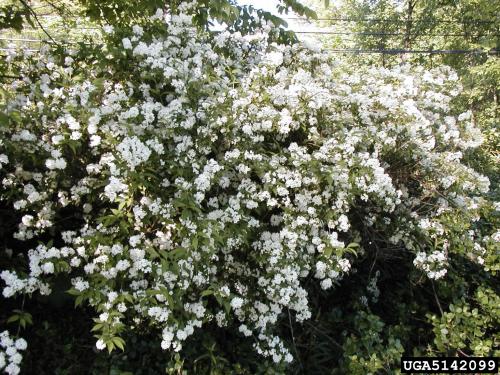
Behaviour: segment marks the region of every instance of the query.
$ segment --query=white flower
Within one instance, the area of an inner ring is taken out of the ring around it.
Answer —
[[[142,36],[144,31],[142,27],[138,25],[133,25],[132,28],[134,34],[138,36]]]
[[[54,266],[55,265],[51,262],[46,262],[48,263],[44,263],[41,267],[42,271],[46,274],[53,274],[55,269]]]
[[[27,344],[26,340],[22,338],[18,338],[15,342],[15,347],[19,350],[25,350],[27,348]]]
[[[20,368],[17,364],[13,363],[10,363],[9,365],[5,367],[4,371],[9,375],[16,375],[20,373]]]
[[[332,287],[332,280],[330,278],[326,278],[322,280],[320,284],[322,289],[326,290]]]
[[[56,159],[47,159],[45,163],[45,164],[47,168],[52,170],[55,169],[61,169],[61,170],[66,168],[67,164],[64,158],[58,158]]]
[[[131,42],[129,38],[124,38],[123,37],[122,42],[124,49],[132,49],[132,45]]]
[[[117,149],[130,168],[131,170],[135,170],[135,167],[148,160],[151,154],[151,150],[143,143],[139,139],[139,138],[135,136],[133,137],[128,137],[124,138],[122,142],[117,146]]]
[[[101,339],[98,339],[96,343],[96,347],[98,350],[102,350],[106,348],[106,346],[105,342]]]
[[[104,27],[103,25],[103,31],[108,34],[110,34],[114,32],[114,30],[113,26],[109,25],[105,25]]]
[[[2,168],[2,164],[7,164],[9,161],[8,156],[4,154],[0,154],[0,169]]]
[[[34,217],[31,215],[24,215],[22,218],[22,222],[25,226],[29,226],[33,225],[33,221]]]
[[[101,137],[98,135],[95,134],[90,137],[90,144],[89,142],[90,147],[94,147],[98,146],[101,142]]]
[[[234,297],[231,301],[231,307],[234,309],[238,309],[242,307],[243,303],[244,302],[242,298],[238,297]]]
[[[269,52],[265,57],[265,62],[266,62],[270,65],[275,67],[280,66],[283,62],[283,53],[279,52]]]
[[[104,190],[105,194],[109,199],[110,201],[114,201],[119,193],[127,193],[128,191],[128,186],[125,184],[118,178],[112,176],[111,178],[110,176],[109,182],[106,186]]]

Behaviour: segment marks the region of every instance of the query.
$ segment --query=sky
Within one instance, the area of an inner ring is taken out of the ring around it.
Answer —
[[[252,5],[256,8],[264,9],[265,10],[275,14],[278,14],[276,7],[279,1],[277,0],[237,0],[238,4],[243,5]]]
[[[276,6],[279,4],[279,0],[237,0],[238,4],[243,5],[252,5],[256,8],[260,8],[269,12],[286,19],[285,20],[288,24],[288,29],[295,31],[309,31],[316,30],[319,28],[312,23],[302,22],[292,19],[287,19],[289,18],[300,17],[292,12],[285,14],[280,15],[277,10]],[[309,35],[309,37],[303,36],[303,37],[308,39],[313,35]]]
[[[287,29],[297,32],[300,32],[297,35],[300,40],[317,41],[318,34],[312,33],[309,32],[324,31],[328,31],[328,29],[320,27],[313,22],[308,21],[303,17],[301,17],[291,11],[287,14],[279,14],[276,7],[280,1],[278,0],[237,0],[238,5],[251,5],[255,8],[265,10],[282,18],[286,21],[288,25]],[[215,28],[223,27],[216,23]],[[305,31],[310,33],[302,34],[300,33]],[[333,0],[332,3],[338,0]]]

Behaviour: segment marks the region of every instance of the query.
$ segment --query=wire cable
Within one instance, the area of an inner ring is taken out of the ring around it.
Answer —
[[[408,34],[404,33],[398,33],[376,32],[339,32],[318,30],[304,31],[299,31],[289,30],[299,34],[314,34],[337,35],[354,35],[377,36],[424,36],[443,37],[447,37],[451,36],[456,37],[468,37],[471,35],[461,34],[428,34],[412,33]],[[485,36],[499,37],[500,34],[489,34],[487,35],[480,35],[475,37]]]
[[[372,18],[341,18],[343,17],[323,18],[309,19],[298,17],[283,17],[283,19],[288,20],[298,20],[305,21],[310,23],[316,21],[332,21],[355,22],[374,22],[401,23],[405,23],[409,21],[406,19],[390,19]],[[500,22],[496,20],[482,20],[478,19],[466,20],[451,20],[420,18],[421,19],[415,18],[417,19],[412,19],[412,22],[429,23],[454,23],[458,24],[469,23],[486,24],[490,24]]]

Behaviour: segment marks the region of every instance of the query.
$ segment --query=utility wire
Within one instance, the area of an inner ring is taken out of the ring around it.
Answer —
[[[376,32],[339,32],[318,30],[316,31],[297,31],[289,30],[299,34],[316,34],[339,35],[359,35],[382,36],[423,36],[446,37],[450,36],[459,37],[468,37],[471,35],[463,34],[428,34],[412,33],[408,34],[404,33],[398,33]],[[479,36],[490,36],[499,37],[500,34],[489,34],[485,35]]]
[[[445,54],[449,55],[454,54],[468,54],[477,55],[482,54],[499,55],[500,51],[494,49],[486,51],[482,50],[468,50],[460,49],[438,50],[422,50],[400,49],[377,49],[335,48],[324,48],[324,50],[333,53],[358,55],[356,54],[384,54],[388,55],[409,54]],[[56,44],[60,43],[73,44],[78,44],[78,42],[67,41],[65,42],[50,40],[37,39],[19,38],[12,38],[0,37],[0,40],[5,41],[12,41],[32,43],[41,43]],[[298,34],[326,34],[349,35],[404,35],[406,34],[384,33],[360,33],[338,32],[299,31],[294,32]],[[40,52],[38,49],[24,49],[25,51],[32,52]],[[12,49],[4,48],[0,48],[0,51],[9,51]],[[441,35],[432,35],[435,36],[452,36],[449,34],[443,34]],[[423,36],[427,34],[419,34]]]
[[[481,50],[465,50],[461,49],[437,50],[422,50],[400,49],[353,49],[355,48],[331,49],[325,48],[325,50],[334,53],[367,54],[410,54],[414,53],[421,54],[485,54],[498,55],[500,51],[493,49],[487,51]],[[289,30],[299,34],[316,34],[339,35],[363,35],[386,36],[407,36],[403,33],[368,32],[345,32],[323,31],[299,31]],[[77,44],[81,43],[88,44],[90,43],[71,41],[62,41],[25,38],[0,37],[0,41],[24,42],[29,43],[68,44]],[[466,36],[463,34],[411,34],[415,36]],[[10,49],[0,48],[0,51],[7,51]],[[30,49],[26,49],[29,51],[35,52],[38,50]],[[497,33],[490,36],[499,36]]]
[[[394,55],[399,54],[463,54],[492,54],[496,55],[500,54],[500,50],[491,50],[487,51],[477,50],[419,50],[397,49],[342,49],[324,48],[324,51],[335,53],[362,54],[390,54]],[[41,52],[36,49],[25,49],[26,51],[33,52]],[[12,49],[4,48],[0,48],[0,51],[9,51]]]
[[[333,21],[356,22],[377,22],[398,23],[398,22],[405,23],[409,21],[406,19],[395,19],[373,18],[356,18],[342,17],[322,18],[310,19],[299,17],[279,17],[285,20],[299,20],[308,22],[319,21]],[[411,20],[414,22],[429,23],[456,23],[458,24],[469,23],[490,24],[500,22],[497,20],[493,20],[489,19],[485,20],[481,19],[457,20],[451,20],[422,18],[416,18]],[[59,17],[62,17],[58,15],[38,15],[42,18]]]
[[[493,37],[500,37],[500,34],[482,34],[478,35],[458,34],[432,34],[412,33],[408,34],[404,33],[377,32],[339,32],[335,31],[315,30],[300,31],[298,30],[286,30],[293,32],[297,34],[306,34],[329,35],[350,35],[373,36],[421,36],[444,37],[472,37],[476,38],[484,36]],[[31,40],[19,38],[12,38],[0,37],[0,40],[25,41],[34,41],[36,40]],[[87,28],[77,28],[76,30],[87,30]]]
[[[314,21],[332,21],[355,22],[377,22],[398,23],[398,22],[405,23],[409,21],[406,19],[399,19],[361,18],[344,18],[340,17],[328,18],[323,18],[309,19],[298,17],[282,17],[283,19],[288,20],[298,20],[305,21],[310,23]],[[500,22],[496,20],[482,20],[478,19],[474,20],[449,20],[437,19],[435,20],[422,18],[418,19],[412,19],[412,22],[429,23],[454,23],[458,24],[469,23],[490,24]]]
[[[410,54],[414,53],[423,54],[499,54],[500,51],[496,50],[485,51],[479,50],[419,50],[397,49],[333,49],[325,48],[326,51],[336,53],[349,53],[358,54],[362,53],[383,54]]]
[[[36,49],[23,49],[23,51],[32,52],[40,52],[40,50]],[[9,52],[7,51],[12,51],[12,49],[6,48],[0,48],[0,51],[4,51]]]
[[[64,44],[78,44],[80,42],[73,41],[55,41],[43,39],[36,39],[20,38],[16,38],[0,37],[0,41],[24,42],[33,43],[37,42],[38,43],[57,44],[55,45]],[[84,44],[88,44],[90,43],[86,43]]]

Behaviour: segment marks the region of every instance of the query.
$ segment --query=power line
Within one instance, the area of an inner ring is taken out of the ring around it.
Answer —
[[[315,21],[332,21],[355,22],[376,22],[399,23],[405,23],[409,21],[406,19],[374,18],[358,18],[340,17],[324,18],[308,19],[300,17],[279,17],[285,20],[299,20],[308,22]],[[494,20],[488,19],[485,20],[481,19],[457,20],[434,19],[428,18],[415,18],[411,20],[412,22],[429,23],[449,23],[462,24],[466,23],[477,24],[490,24],[499,22],[498,20]],[[59,15],[39,15],[39,17],[44,18],[49,18],[54,17],[63,18]]]
[[[412,37],[421,36],[446,37],[464,37],[469,36],[464,34],[426,34],[412,33],[408,34],[404,33],[371,32],[345,32],[325,31],[321,30],[315,31],[308,31],[288,30],[298,34],[304,34],[327,35],[350,35],[373,36],[414,36]],[[27,42],[54,43],[53,41],[42,39],[14,38],[4,37],[0,37],[0,40],[7,41]],[[74,44],[79,43],[74,41],[57,41],[57,43],[61,43]],[[500,34],[491,34],[489,35],[480,35],[482,36],[499,37]]]
[[[410,54],[414,53],[421,54],[494,54],[496,55],[500,53],[500,51],[496,50],[485,51],[479,50],[419,50],[397,49],[333,49],[325,48],[326,51],[336,53],[347,53],[360,54],[364,53],[373,54]]]
[[[347,53],[360,54],[367,53],[372,54],[376,53],[381,54],[410,54],[414,53],[425,54],[489,54],[496,55],[500,53],[498,50],[490,50],[486,51],[482,50],[457,50],[459,49],[451,50],[420,50],[398,49],[351,49],[347,48],[341,49],[333,49],[325,48],[325,50],[335,53]],[[13,38],[0,37],[0,41],[12,41],[32,43],[38,43],[57,44],[52,41],[41,39]],[[60,41],[57,43],[78,44],[78,42],[70,41],[66,41],[64,42]],[[318,32],[295,32],[301,34],[316,33]],[[0,48],[0,50],[7,51],[10,49]],[[28,49],[28,51],[35,51],[37,50],[32,50]],[[79,42],[85,44],[90,44],[83,42]],[[343,33],[347,35],[351,33]]]
[[[68,28],[62,27],[50,27],[51,30],[65,30],[63,31],[70,30],[101,30],[101,28],[99,27],[84,27],[81,26],[77,27]],[[23,30],[31,30],[35,31],[39,30],[39,28],[29,27],[24,27]]]
[[[370,18],[347,18],[339,17],[329,18],[325,18],[307,19],[299,17],[283,17],[283,19],[288,20],[299,20],[308,22],[315,21],[332,21],[355,22],[376,22],[399,23],[405,23],[409,21],[406,19],[392,19]],[[478,19],[468,20],[457,20],[429,19],[421,18],[419,19],[412,19],[411,22],[430,23],[454,23],[459,24],[468,23],[489,24],[499,22],[495,20],[482,20]]]
[[[36,43],[57,44],[77,44],[81,43],[86,44],[91,44],[89,43],[73,41],[55,41],[44,39],[38,39],[18,38],[14,38],[0,37],[0,41],[22,42],[32,43]]]
[[[446,37],[450,36],[459,37],[468,37],[471,35],[463,34],[428,34],[412,33],[408,34],[404,33],[399,33],[377,32],[345,32],[323,31],[324,30],[316,31],[299,31],[289,30],[299,34],[315,34],[338,35],[355,35],[378,36],[423,36]],[[482,36],[492,36],[496,37],[500,36],[500,34],[491,34],[489,35],[479,35]]]
[[[12,41],[33,42],[40,42],[46,43],[53,44],[53,42],[49,40],[37,39],[16,38],[12,38],[0,37],[0,40],[7,41]]]
[[[357,22],[381,22],[396,23],[400,22],[405,23],[409,20],[406,19],[384,18],[369,18],[363,17],[359,18],[349,17],[338,17],[324,18],[308,19],[300,17],[279,17],[286,20],[317,21],[334,21]],[[484,19],[476,19],[454,20],[437,19],[427,18],[415,18],[411,20],[415,22],[432,23],[488,23],[486,24],[499,22],[498,20]],[[44,18],[56,17],[63,18],[59,15],[46,14],[48,15],[39,15]]]
[[[23,51],[32,52],[40,52],[40,50],[36,49],[23,49]],[[8,52],[12,51],[12,49],[6,48],[0,48],[0,51],[4,51]]]
[[[496,50],[485,51],[479,50],[419,50],[397,49],[341,49],[325,48],[324,51],[335,53],[362,54],[394,54],[392,55],[401,54],[467,54],[492,54],[496,55],[500,54],[500,51]],[[40,52],[39,50],[35,49],[23,49],[30,52]],[[0,51],[11,51],[11,49],[5,48],[0,48]]]

